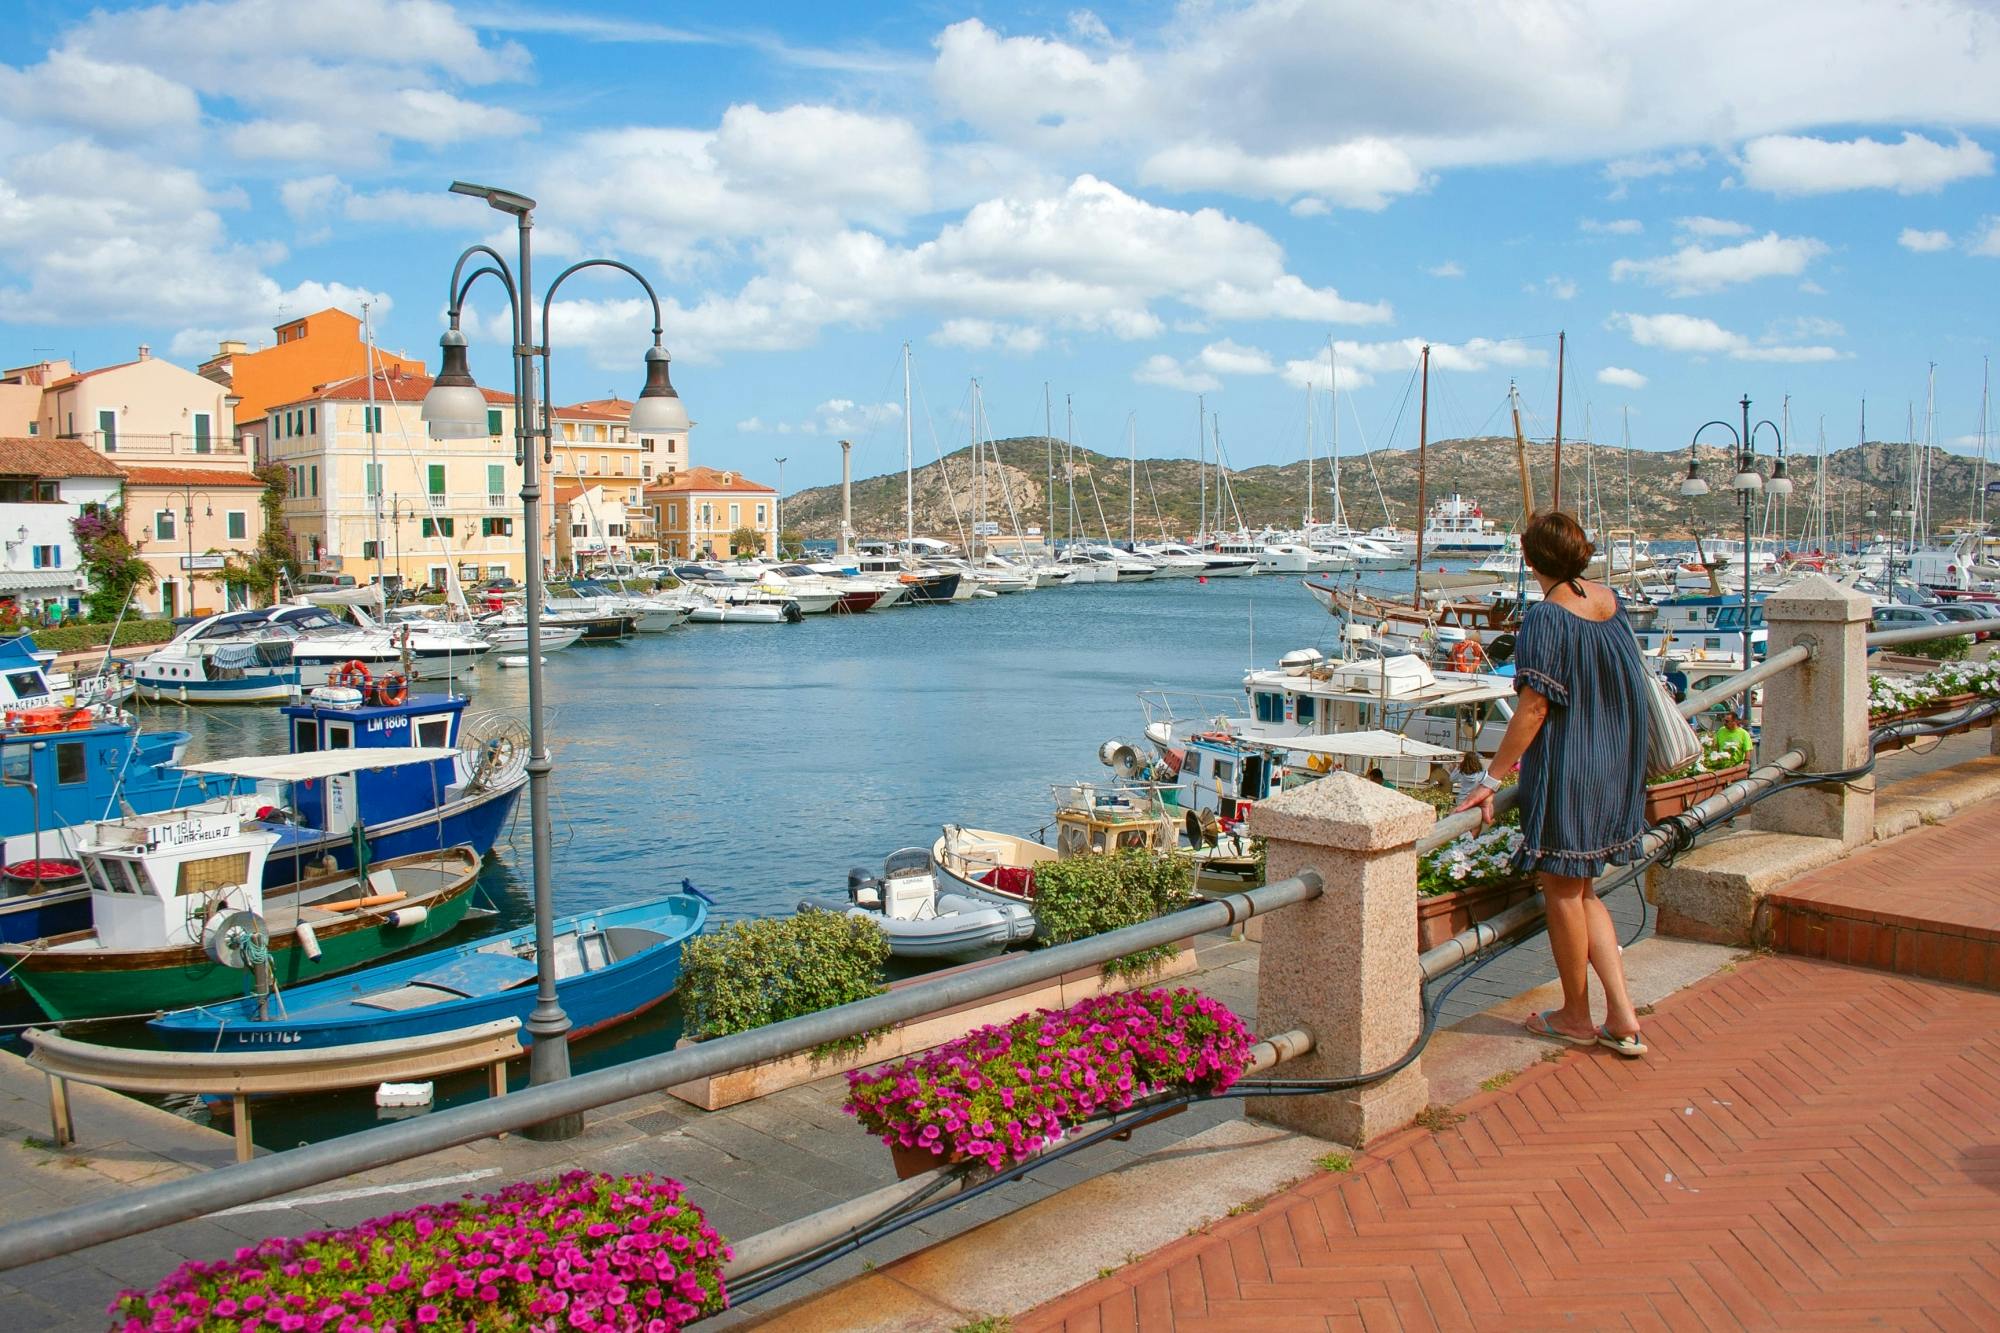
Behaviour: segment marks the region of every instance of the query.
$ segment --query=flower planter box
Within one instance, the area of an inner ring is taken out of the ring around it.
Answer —
[[[1919,707],[1882,714],[1870,714],[1869,727],[1874,730],[1897,723],[1941,716],[1981,701],[1984,696],[1968,693],[1950,696]],[[1990,725],[1990,719],[1982,719],[1977,722],[1964,723],[1919,737],[1897,737],[1888,739],[1878,748],[1879,752],[1886,752],[1901,748],[1915,740],[1926,740],[1968,732],[1978,726]]]
[[[1648,825],[1656,824],[1667,818],[1681,813],[1725,787],[1747,775],[1750,766],[1747,762],[1721,770],[1697,773],[1645,788],[1644,817]]]
[[[1417,901],[1417,938],[1419,952],[1425,951],[1525,900],[1537,891],[1532,875],[1521,875],[1494,883],[1432,896],[1420,896]]]
[[[1196,958],[1191,944],[1183,943],[1176,954],[1155,968],[1138,974],[1107,976],[1098,965],[1077,969],[1052,980],[1033,984],[904,1023],[870,1040],[864,1048],[823,1057],[807,1052],[671,1087],[670,1095],[706,1110],[718,1110],[834,1075],[922,1052],[985,1025],[1001,1023],[1039,1009],[1064,1007],[1093,996],[1146,988],[1196,970]],[[935,978],[942,972],[894,983],[892,989]],[[953,972],[985,967],[1000,959],[964,965]],[[925,1170],[938,1164],[934,1155],[924,1154],[930,1161]]]

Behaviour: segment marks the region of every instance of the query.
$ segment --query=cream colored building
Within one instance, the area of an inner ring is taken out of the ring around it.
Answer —
[[[573,482],[560,482],[551,491],[555,521],[554,545],[555,569],[560,572],[586,572],[597,563],[627,564],[640,560],[650,561],[654,553],[650,543],[636,552],[629,531],[629,517],[644,511],[637,505],[627,508],[624,488],[613,490],[600,485],[583,485]]]
[[[520,511],[521,468],[515,461],[513,398],[487,389],[489,437],[438,441],[429,437],[419,414],[432,379],[391,367],[372,376],[360,375],[321,387],[297,401],[272,405],[266,415],[268,457],[287,468],[285,514],[308,570],[350,575],[361,585],[378,580],[443,586],[453,577],[463,585],[525,576],[525,544]]]
[[[16,387],[38,386],[39,401],[29,434],[36,437],[75,440],[86,445],[122,470],[126,531],[155,574],[153,586],[141,594],[140,612],[161,615],[208,614],[242,602],[213,577],[214,568],[233,556],[243,560],[253,553],[262,535],[261,484],[254,475],[255,459],[234,430],[237,400],[228,388],[157,357],[142,344],[134,361],[78,372],[57,361],[6,373]]]
[[[777,493],[774,488],[750,480],[738,473],[694,466],[658,480],[646,489],[645,498],[658,532],[658,548],[662,558],[727,558],[730,554],[730,534],[745,527],[757,532],[763,556],[777,555]]]
[[[553,409],[551,451],[556,482],[584,487],[601,486],[607,495],[621,499],[626,511],[626,537],[638,556],[650,557],[657,550],[658,538],[643,492],[655,481],[673,476],[690,466],[691,431],[658,435],[633,434],[628,425],[634,404],[629,400],[611,398],[582,402]],[[557,549],[564,539],[555,532]]]

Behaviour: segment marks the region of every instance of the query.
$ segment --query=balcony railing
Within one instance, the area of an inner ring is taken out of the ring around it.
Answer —
[[[180,433],[160,434],[90,431],[64,433],[58,438],[81,441],[100,453],[123,459],[142,460],[172,458],[177,459],[212,459],[232,462],[247,457],[249,443],[244,437],[218,435],[202,436]]]
[[[513,498],[503,493],[495,493],[486,495],[486,506],[493,509],[504,509],[509,507]]]

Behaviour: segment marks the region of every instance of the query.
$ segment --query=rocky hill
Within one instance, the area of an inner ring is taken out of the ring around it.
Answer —
[[[1140,541],[1190,534],[1199,528],[1201,470],[1194,459],[1139,459],[1134,498],[1130,462],[1040,437],[998,440],[999,468],[986,449],[983,514],[1006,534],[1038,526],[1059,536],[1124,538],[1133,512]],[[1687,453],[1631,452],[1629,514],[1642,535],[1668,537],[1726,533],[1741,521],[1738,500],[1727,486],[1735,461],[1727,451],[1705,447],[1699,453],[1711,494],[1692,503],[1679,495]],[[1460,492],[1505,526],[1517,524],[1522,506],[1513,440],[1488,437],[1439,441],[1428,448],[1428,499]],[[1843,494],[1849,528],[1858,530],[1871,503],[1879,511],[1876,527],[1886,530],[1906,494],[1909,447],[1903,444],[1871,443],[1838,451],[1827,458],[1833,527],[1839,524]],[[1340,488],[1349,523],[1364,528],[1382,522],[1384,501],[1394,520],[1407,528],[1417,511],[1417,459],[1414,451],[1382,450],[1340,460]],[[970,523],[980,517],[978,474],[967,448],[914,472],[916,532],[959,543]],[[1295,527],[1305,516],[1308,464],[1303,461],[1231,471],[1224,503],[1228,525]],[[1627,512],[1627,455],[1615,447],[1565,443],[1563,455],[1563,507],[1576,511],[1590,483],[1606,527],[1623,527]],[[904,479],[900,470],[853,483],[854,524],[858,536],[899,536],[904,528]],[[1971,515],[1977,460],[1937,451],[1932,466],[1933,522],[1941,528]],[[785,527],[808,539],[837,538],[841,500],[838,484],[801,491],[784,502]],[[1789,528],[1797,531],[1810,499],[1816,461],[1795,457]],[[1554,461],[1550,445],[1528,446],[1537,504],[1548,505]],[[1324,458],[1311,465],[1315,518],[1331,516],[1331,478]],[[1208,468],[1210,515],[1215,507],[1215,472]]]

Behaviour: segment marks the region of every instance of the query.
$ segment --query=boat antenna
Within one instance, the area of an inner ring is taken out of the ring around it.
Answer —
[[[1561,507],[1562,457],[1564,394],[1564,375],[1566,356],[1566,331],[1558,331],[1557,395],[1554,434],[1552,495],[1551,508],[1558,511]]]
[[[1430,356],[1430,345],[1426,343],[1422,345],[1418,469],[1418,486],[1413,596],[1413,605],[1418,612],[1422,612],[1421,589],[1424,555],[1424,535],[1427,522],[1427,472],[1428,388]]]

